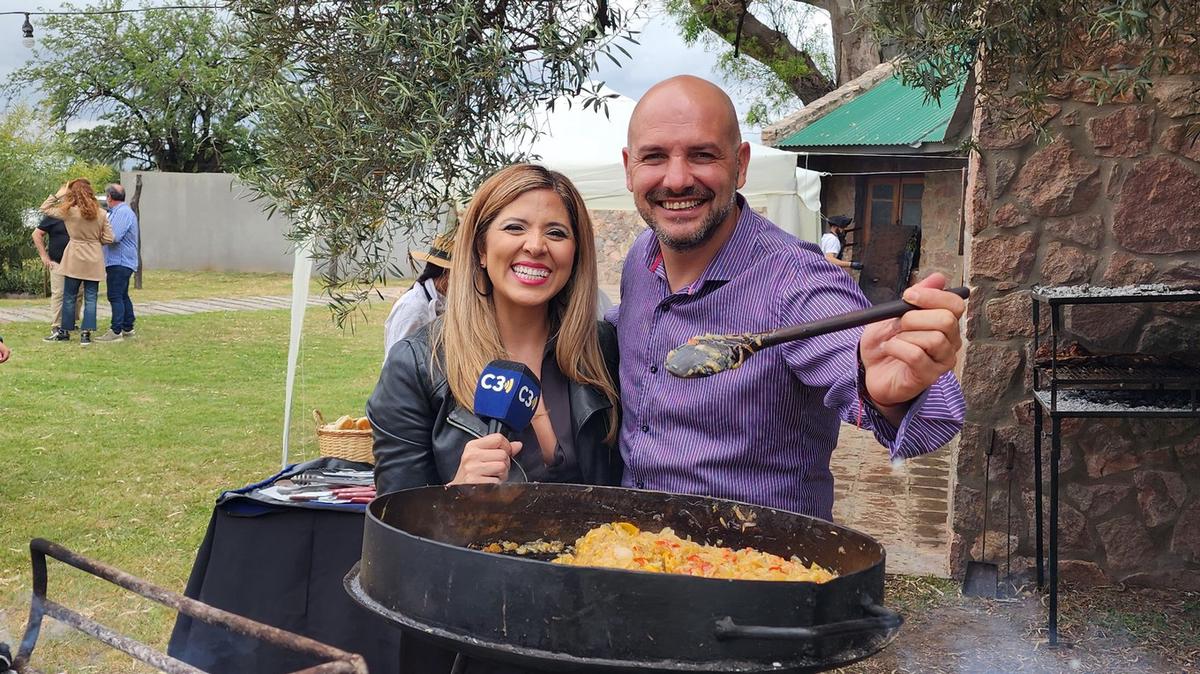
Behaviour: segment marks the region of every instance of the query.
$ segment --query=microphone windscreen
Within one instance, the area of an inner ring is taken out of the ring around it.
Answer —
[[[478,380],[474,398],[474,410],[477,416],[486,421],[497,420],[513,432],[520,432],[528,426],[537,408],[540,395],[540,383],[535,375],[524,364],[506,360],[494,360],[485,367]]]

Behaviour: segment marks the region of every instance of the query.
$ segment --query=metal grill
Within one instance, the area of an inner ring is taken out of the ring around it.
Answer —
[[[1200,370],[1170,357],[1147,354],[1119,354],[1096,356],[1060,351],[1061,309],[1065,305],[1173,302],[1200,302],[1200,288],[1174,288],[1159,284],[1110,288],[1087,286],[1034,288],[1032,295],[1033,354],[1034,435],[1035,535],[1037,581],[1039,588],[1048,586],[1048,635],[1051,646],[1058,643],[1058,592],[1059,467],[1061,456],[1061,419],[1076,417],[1132,418],[1200,418]],[[1043,517],[1042,434],[1044,413],[1050,417],[1049,527],[1048,556],[1043,555]],[[1049,341],[1043,346],[1047,351],[1043,357],[1041,310],[1044,303],[1050,308]],[[1045,569],[1050,570],[1047,584]]]
[[[1139,355],[1133,357],[1117,356],[1096,357],[1092,359],[1079,358],[1066,362],[1058,361],[1055,368],[1048,362],[1039,362],[1038,366],[1045,377],[1053,376],[1060,387],[1106,386],[1119,388],[1142,387],[1170,388],[1188,390],[1200,390],[1200,369],[1190,367],[1168,358],[1149,358]]]
[[[55,543],[41,539],[33,539],[30,544],[33,584],[29,622],[12,667],[19,674],[40,674],[29,662],[42,628],[43,617],[49,616],[141,661],[167,674],[205,674],[202,670],[157,651],[94,620],[47,598],[48,577],[47,556],[203,622],[223,626],[234,632],[254,637],[266,643],[310,656],[321,663],[292,674],[367,674],[367,668],[362,657],[293,633],[230,613],[161,588],[113,567],[77,554]]]

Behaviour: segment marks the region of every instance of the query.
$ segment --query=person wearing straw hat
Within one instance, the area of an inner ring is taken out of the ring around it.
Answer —
[[[423,261],[426,265],[412,287],[395,302],[385,322],[385,358],[393,345],[436,319],[445,309],[445,296],[448,287],[449,271],[451,267],[451,253],[454,243],[454,230],[436,236],[427,252],[409,253],[414,260]]]

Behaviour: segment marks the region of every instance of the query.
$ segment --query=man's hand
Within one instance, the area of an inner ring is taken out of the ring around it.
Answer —
[[[866,326],[858,350],[865,369],[864,385],[871,401],[892,423],[897,424],[907,410],[907,404],[935,382],[942,374],[953,369],[961,343],[959,320],[965,311],[965,300],[944,290],[946,281],[944,274],[936,273],[905,291],[902,299],[919,307],[898,318]]]
[[[472,440],[466,444],[455,477],[449,484],[475,484],[498,483],[506,481],[511,460],[521,449],[522,443],[518,441],[510,443],[502,434],[494,433]]]
[[[0,342],[0,363],[7,361],[11,353],[10,349],[2,342]]]
[[[54,270],[55,264],[48,256],[42,258],[42,262],[45,269],[50,270]]]

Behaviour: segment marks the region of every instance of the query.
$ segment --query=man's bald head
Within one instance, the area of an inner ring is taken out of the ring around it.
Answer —
[[[736,113],[729,97],[718,87],[702,79],[690,76],[678,76],[656,84],[642,97],[631,116],[626,147],[623,151],[627,188],[632,192],[637,209],[663,245],[675,252],[701,251],[701,257],[712,253],[731,235],[739,213],[736,191],[745,184],[750,154],[749,144],[741,141]]]
[[[654,85],[641,97],[631,116],[628,131],[627,143],[633,147],[635,134],[645,125],[695,112],[719,123],[732,148],[742,142],[735,108],[729,96],[718,86],[704,79],[689,75],[680,75],[662,81]]]

